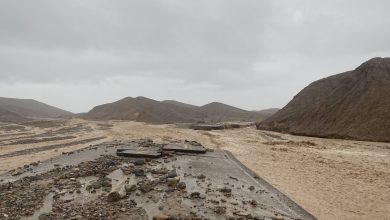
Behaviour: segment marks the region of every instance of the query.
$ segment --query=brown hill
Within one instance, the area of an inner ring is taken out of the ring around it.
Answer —
[[[53,118],[62,116],[67,115],[71,115],[72,113],[52,106],[48,105],[47,104],[30,99],[24,99],[6,98],[0,97],[0,107],[4,110],[18,114],[19,116],[26,117],[50,118]]]
[[[256,112],[243,110],[232,106],[217,102],[213,102],[211,103],[210,103],[200,107],[199,110],[207,116],[206,120],[211,121],[258,121],[262,119],[264,117]]]
[[[171,100],[163,101],[162,102],[142,97],[133,98],[128,97],[118,101],[94,107],[92,110],[82,116],[87,119],[98,120],[130,120],[143,122],[160,123],[186,123],[220,121],[253,121],[262,119],[262,115],[258,113],[244,110],[231,106],[216,102],[205,105],[201,107]]]
[[[305,88],[286,106],[275,114],[257,125],[258,129],[265,129],[303,135],[325,137],[377,141],[390,141],[390,58],[373,58],[352,71],[346,72],[336,75],[314,82]]]
[[[161,102],[143,97],[139,97],[135,98],[128,97],[115,102],[94,107],[94,108],[83,116],[88,119],[101,120],[130,120],[143,122],[162,123],[185,122],[195,122],[205,117],[199,112],[190,108],[180,106],[174,104]]]
[[[18,123],[23,122],[28,120],[28,119],[21,116],[13,112],[0,108],[0,122],[14,123]]]

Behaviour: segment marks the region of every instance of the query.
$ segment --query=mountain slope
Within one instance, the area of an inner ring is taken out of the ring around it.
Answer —
[[[31,117],[50,118],[57,117],[65,115],[71,115],[72,113],[40,102],[30,99],[24,99],[6,98],[0,97],[0,108],[17,114],[24,117]]]
[[[314,82],[305,88],[290,101],[285,107],[269,118],[261,122],[257,125],[258,129],[265,129],[313,136],[343,138],[377,141],[390,141],[390,58],[374,58],[364,63],[354,70],[339,74]]]
[[[26,121],[29,120],[13,112],[0,108],[0,122],[17,123]]]

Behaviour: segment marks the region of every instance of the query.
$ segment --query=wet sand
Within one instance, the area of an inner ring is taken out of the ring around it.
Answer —
[[[69,120],[64,125],[46,128],[28,127],[18,130],[10,130],[0,129],[0,156],[18,151],[28,153],[9,156],[0,158],[0,173],[8,171],[32,162],[46,160],[66,152],[86,147],[92,144],[113,140],[127,140],[137,138],[151,138],[159,142],[164,142],[178,140],[192,140],[197,141],[210,148],[218,148],[231,151],[240,161],[319,219],[390,219],[390,144],[382,143],[326,139],[304,137],[257,130],[253,127],[239,129],[216,131],[201,131],[179,128],[173,125],[149,125],[133,122],[92,122],[80,120]],[[26,138],[34,134],[40,134],[44,137],[74,136],[76,138],[26,144],[16,144],[8,145],[6,139],[15,138]],[[79,144],[76,142],[85,139],[99,138],[101,139]],[[77,125],[76,129],[64,129],[53,135],[50,131],[66,128],[73,128]],[[45,149],[29,153],[23,150],[35,148]],[[55,144],[60,147],[52,149],[41,148]],[[71,142],[76,143],[71,145],[65,144]]]

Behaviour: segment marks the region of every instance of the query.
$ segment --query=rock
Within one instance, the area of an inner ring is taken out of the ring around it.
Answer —
[[[153,219],[154,220],[168,220],[169,218],[169,216],[162,214],[158,214],[154,216]]]
[[[123,198],[125,197],[117,191],[112,191],[114,192],[109,193],[107,197],[107,201],[110,202],[116,202],[122,199]]]
[[[249,189],[250,190],[252,191],[256,189],[255,188],[254,186],[250,186]]]
[[[231,176],[229,176],[229,178],[234,180],[239,181],[238,178]]]
[[[22,170],[18,169],[11,173],[12,177],[13,176],[21,175],[23,172]]]
[[[132,184],[133,185],[125,185],[125,191],[129,193],[130,192],[132,192],[136,190],[136,185]]]
[[[147,183],[141,183],[139,186],[139,190],[144,193],[145,193],[149,192],[153,189],[151,185]]]
[[[101,186],[106,187],[112,187],[112,184],[110,180],[108,179],[104,179],[106,180],[102,181]]]
[[[171,170],[167,175],[167,178],[173,178],[177,176],[177,173],[175,169]]]
[[[226,207],[222,206],[218,206],[214,208],[214,212],[217,214],[221,215],[226,213]]]
[[[51,215],[48,213],[43,213],[39,215],[38,220],[49,220],[53,219]]]
[[[177,184],[177,188],[180,189],[186,189],[186,184],[184,182],[180,182]]]
[[[200,193],[198,192],[192,192],[190,195],[191,198],[200,198]]]
[[[256,200],[251,200],[250,203],[252,206],[257,206],[257,204],[258,204]]]
[[[225,193],[231,193],[232,190],[229,188],[224,187],[224,188],[219,189],[220,192]]]
[[[168,178],[167,181],[167,185],[170,187],[176,187],[180,180],[180,179],[179,177],[175,177],[173,178]]]
[[[144,165],[145,164],[145,160],[143,159],[137,159],[136,161],[135,159],[134,165],[139,166]]]
[[[201,174],[196,177],[199,179],[205,179],[207,177],[203,174]]]
[[[145,171],[142,169],[139,168],[134,170],[136,171],[134,172],[135,174],[135,176],[145,176]]]
[[[106,165],[110,167],[113,166],[117,165],[115,164],[117,163],[113,160],[108,160],[107,162],[106,160]]]

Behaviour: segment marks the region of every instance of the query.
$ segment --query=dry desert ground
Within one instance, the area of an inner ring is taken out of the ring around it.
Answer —
[[[190,140],[197,141],[209,148],[217,148],[231,151],[240,161],[319,219],[390,219],[390,143],[381,143],[317,138],[297,136],[266,131],[257,130],[253,127],[218,131],[197,131],[178,127],[174,125],[153,125],[134,122],[112,121],[101,122],[73,119],[71,120],[44,120],[18,125],[0,124],[0,173],[6,172],[29,163],[46,160],[59,155],[65,152],[72,151],[105,141],[150,138],[157,142],[165,142],[175,140]]]

